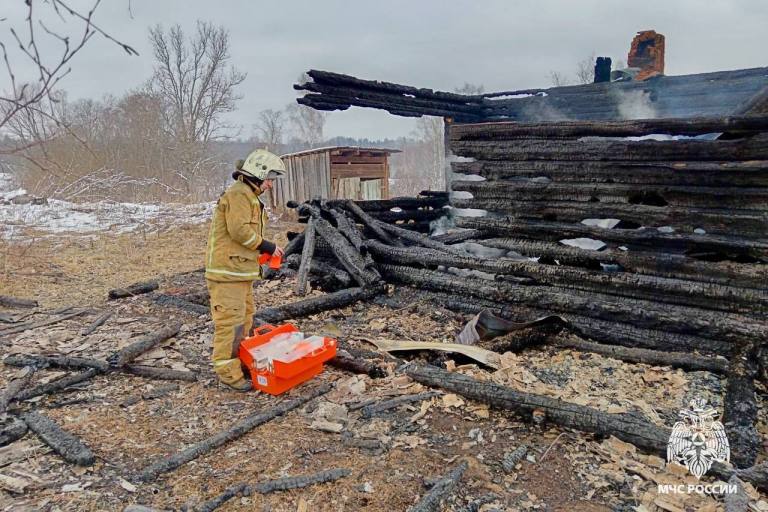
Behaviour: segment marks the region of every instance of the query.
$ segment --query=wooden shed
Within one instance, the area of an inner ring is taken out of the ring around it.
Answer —
[[[291,200],[302,202],[318,197],[329,199],[346,199],[365,200],[389,198],[389,155],[400,150],[377,148],[348,147],[335,146],[313,149],[280,156],[285,163],[287,172],[284,179],[276,180],[272,195],[272,203],[275,208],[282,209]]]

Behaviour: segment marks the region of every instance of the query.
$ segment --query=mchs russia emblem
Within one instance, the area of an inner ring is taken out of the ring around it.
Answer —
[[[722,422],[718,420],[718,412],[702,399],[695,399],[690,402],[690,409],[683,409],[680,413],[681,420],[674,424],[667,448],[667,463],[675,462],[684,466],[698,479],[706,473],[715,461],[722,462],[728,462],[730,457],[729,443]]]

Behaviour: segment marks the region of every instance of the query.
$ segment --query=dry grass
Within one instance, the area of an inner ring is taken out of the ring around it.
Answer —
[[[23,241],[0,247],[0,294],[36,299],[45,307],[94,304],[103,301],[110,289],[149,279],[197,269],[203,267],[208,228],[208,223],[201,225],[183,225],[155,232],[136,232],[118,235],[104,234],[96,238],[81,236],[68,236],[38,238],[31,234]],[[282,246],[287,242],[285,235],[287,225],[277,223],[268,227],[268,236]]]

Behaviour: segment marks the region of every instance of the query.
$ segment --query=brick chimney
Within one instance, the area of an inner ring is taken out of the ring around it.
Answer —
[[[639,73],[633,78],[636,80],[642,80],[659,75],[663,75],[664,67],[665,37],[652,30],[638,32],[632,42],[627,61],[628,67],[640,68]]]

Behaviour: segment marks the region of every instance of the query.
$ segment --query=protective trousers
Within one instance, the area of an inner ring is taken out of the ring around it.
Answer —
[[[212,359],[214,370],[221,381],[227,384],[234,384],[243,378],[243,373],[238,355],[239,345],[244,336],[249,335],[252,327],[254,309],[252,281],[222,282],[207,280],[207,285],[209,290],[211,311],[214,324]]]

